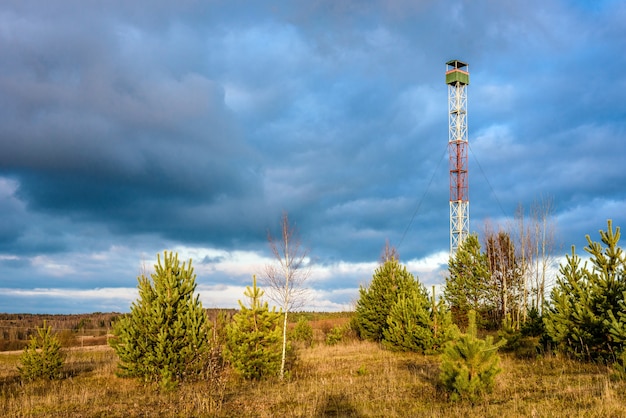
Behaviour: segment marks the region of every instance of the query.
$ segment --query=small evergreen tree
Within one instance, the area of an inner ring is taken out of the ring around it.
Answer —
[[[411,293],[412,289],[418,289],[418,284],[411,273],[407,271],[405,266],[402,266],[396,258],[392,256],[376,269],[372,281],[368,287],[361,286],[359,290],[360,297],[357,303],[353,326],[359,337],[365,339],[378,342],[384,338],[384,332],[388,327],[387,319],[392,308],[398,299],[398,295]]]
[[[572,255],[566,255],[566,262],[560,265],[555,287],[551,290],[551,305],[543,318],[547,335],[564,351],[574,353],[578,352],[582,356],[582,346],[575,335],[580,333],[574,326],[574,311],[579,310],[577,317],[582,318],[579,301],[587,298],[587,284],[584,280],[583,271],[586,267],[581,267],[581,260],[572,246]]]
[[[118,364],[120,376],[140,377],[149,382],[157,382],[167,389],[175,387],[177,382],[199,377],[205,365],[203,359],[208,358],[210,324],[198,296],[195,295],[196,283],[191,261],[180,264],[176,254],[164,252],[163,261],[158,254],[155,272],[151,276],[152,280],[142,274],[138,279],[139,299],[132,303],[130,314],[121,318],[114,326],[114,338],[109,342],[121,360]]]
[[[620,337],[620,320],[626,295],[626,258],[619,245],[620,231],[619,227],[614,231],[609,219],[607,232],[600,231],[602,243],[593,242],[587,234],[588,245],[585,249],[590,255],[590,269],[585,262],[581,267],[581,261],[572,246],[572,255],[566,257],[566,263],[560,266],[557,282],[551,293],[551,305],[544,317],[546,333],[562,350],[579,358],[589,360],[613,361],[623,349],[624,338]]]
[[[346,327],[337,325],[335,326],[326,334],[325,343],[330,346],[336,345],[343,341],[346,331]]]
[[[507,342],[503,340],[494,345],[493,339],[490,335],[484,340],[478,338],[476,329],[475,312],[471,310],[468,314],[468,328],[466,333],[461,335],[457,341],[451,342],[446,346],[442,358],[440,379],[444,386],[451,394],[452,400],[467,399],[473,402],[480,398],[483,394],[492,391],[496,375],[501,372],[497,349]]]
[[[277,375],[281,369],[282,333],[280,326],[281,313],[273,309],[269,310],[268,303],[260,301],[264,292],[256,286],[256,276],[253,276],[253,284],[252,288],[248,286],[244,294],[250,301],[250,307],[246,306],[239,300],[240,311],[233,316],[233,320],[227,327],[227,340],[224,352],[226,358],[239,375],[246,379],[258,380],[264,378]]]
[[[43,326],[36,329],[38,335],[32,336],[29,344],[20,357],[20,365],[18,368],[20,375],[24,380],[47,379],[59,379],[64,362],[64,356],[60,349],[61,349],[60,343],[57,337],[52,331],[52,327],[44,321]]]

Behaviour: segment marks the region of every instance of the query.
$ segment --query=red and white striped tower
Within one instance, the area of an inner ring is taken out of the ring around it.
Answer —
[[[448,86],[449,128],[449,159],[450,181],[450,254],[453,255],[469,234],[469,193],[468,170],[468,142],[467,119],[467,93],[466,89],[469,82],[468,64],[454,59],[446,63],[446,82]]]

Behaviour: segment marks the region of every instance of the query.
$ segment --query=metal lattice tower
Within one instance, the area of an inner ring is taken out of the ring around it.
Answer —
[[[446,82],[448,86],[449,128],[449,159],[450,181],[450,254],[453,255],[469,234],[469,194],[468,171],[468,142],[467,119],[467,93],[466,88],[469,82],[468,64],[454,59],[446,63]]]

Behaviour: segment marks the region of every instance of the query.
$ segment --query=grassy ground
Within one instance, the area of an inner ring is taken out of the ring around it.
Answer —
[[[7,417],[201,417],[415,417],[626,417],[626,383],[611,381],[609,370],[602,366],[579,363],[553,357],[533,360],[517,360],[503,356],[501,365],[503,369],[493,393],[476,405],[450,402],[437,384],[439,357],[384,351],[376,343],[350,342],[329,347],[322,344],[301,351],[299,364],[286,381],[242,382],[228,375],[218,384],[200,383],[188,384],[171,393],[162,393],[135,380],[115,377],[116,356],[108,347],[68,351],[65,379],[53,382],[21,383],[16,370],[19,354],[0,354],[0,411]]]

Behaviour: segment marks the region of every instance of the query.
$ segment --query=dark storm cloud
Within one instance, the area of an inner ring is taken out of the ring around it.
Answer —
[[[584,245],[584,235],[605,227],[607,218],[626,225],[626,199],[623,157],[626,152],[626,111],[620,96],[626,85],[624,48],[626,44],[626,6],[616,1],[447,2],[429,1],[204,2],[157,1],[5,1],[0,8],[0,256],[5,287],[38,287],[42,283],[87,289],[110,286],[133,287],[139,257],[151,261],[155,253],[175,246],[219,249],[217,254],[198,253],[212,283],[248,280],[250,271],[220,270],[229,259],[224,251],[247,250],[261,255],[267,251],[266,232],[276,230],[283,209],[296,224],[318,267],[345,262],[370,262],[377,259],[386,239],[398,247],[403,259],[420,259],[448,249],[447,95],[444,80],[444,62],[455,57],[470,63],[469,108],[471,229],[480,232],[486,219],[509,221],[519,203],[527,207],[539,198],[552,197],[563,242]],[[352,275],[343,271],[331,288],[341,290],[367,279],[360,270]]]
[[[260,192],[260,182],[251,170],[255,168],[255,153],[243,140],[224,101],[224,90],[219,84],[196,72],[202,69],[193,66],[180,68],[172,59],[177,33],[168,35],[156,34],[152,26],[136,27],[133,13],[124,14],[123,7],[119,15],[98,17],[94,12],[86,14],[86,22],[65,26],[36,13],[21,15],[5,14],[8,34],[2,40],[8,64],[0,79],[3,95],[1,141],[3,148],[11,151],[0,155],[1,170],[20,180],[16,195],[32,210],[70,215],[78,219],[103,222],[126,233],[159,231],[172,238],[187,239],[223,224],[224,219],[206,220],[195,226],[184,224],[182,211],[244,196],[252,197]],[[191,32],[179,42],[198,35]]]

